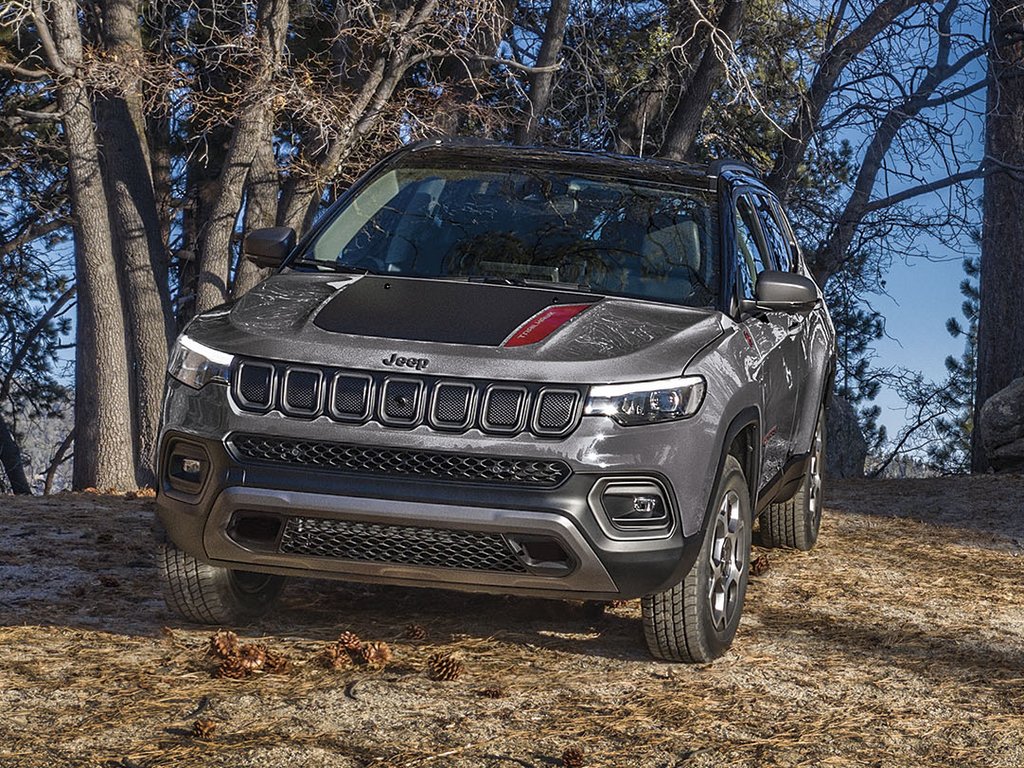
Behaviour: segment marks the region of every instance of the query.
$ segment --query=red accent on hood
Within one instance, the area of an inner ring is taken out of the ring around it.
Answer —
[[[552,305],[535,314],[516,329],[503,344],[504,347],[517,347],[540,342],[554,332],[564,324],[592,306],[594,304],[576,304],[572,305]]]

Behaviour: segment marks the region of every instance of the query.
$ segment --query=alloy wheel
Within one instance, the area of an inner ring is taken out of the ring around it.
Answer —
[[[734,490],[729,490],[723,497],[716,515],[712,544],[709,557],[711,569],[708,590],[709,607],[713,623],[717,631],[722,631],[729,625],[740,606],[741,598],[740,592],[741,578],[747,565],[746,560],[747,554],[743,545],[746,525],[739,496]]]

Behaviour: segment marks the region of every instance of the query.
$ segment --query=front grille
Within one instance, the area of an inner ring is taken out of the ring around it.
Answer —
[[[553,487],[562,483],[571,473],[568,465],[559,461],[470,455],[353,445],[323,441],[313,441],[250,435],[235,435],[229,443],[240,458],[369,475],[420,477],[434,480]]]
[[[356,561],[386,563],[477,571],[506,572],[525,572],[525,567],[513,553],[501,535],[455,530],[295,517],[287,521],[279,547],[280,553]]]
[[[541,438],[560,438],[571,433],[580,421],[585,388],[581,386],[526,383],[497,383],[468,379],[457,380],[418,374],[392,376],[382,372],[360,372],[327,367],[296,365],[242,359],[233,374],[232,394],[239,409],[262,413],[275,409],[288,416],[309,419],[323,415],[340,422],[359,423],[374,421],[389,427],[406,429],[427,425],[439,431],[460,432],[475,428],[488,433],[509,436],[529,431]]]

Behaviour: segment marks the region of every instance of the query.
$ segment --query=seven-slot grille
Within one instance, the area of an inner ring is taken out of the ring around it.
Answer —
[[[444,481],[523,485],[550,488],[561,484],[572,472],[565,462],[553,460],[473,455],[355,445],[326,441],[297,439],[239,434],[230,438],[229,445],[240,459],[289,464],[314,469],[318,468],[358,474],[415,477]]]
[[[240,409],[260,412],[276,410],[293,417],[313,418],[325,415],[337,421],[357,423],[373,420],[390,427],[411,428],[425,423],[437,430],[464,431],[474,427],[493,434],[512,435],[528,430],[541,437],[564,437],[577,426],[582,412],[583,390],[572,386],[482,382],[474,380],[454,380],[414,375],[388,375],[246,360],[239,363],[234,375],[232,391]]]
[[[525,567],[501,535],[467,531],[312,518],[292,517],[286,522],[279,547],[280,553],[357,561],[376,562],[477,571],[506,572],[525,572]]]

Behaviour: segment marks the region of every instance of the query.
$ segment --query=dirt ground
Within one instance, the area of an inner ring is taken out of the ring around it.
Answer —
[[[0,497],[0,766],[317,766],[345,768],[413,766],[557,766],[566,747],[582,747],[586,766],[1024,766],[1024,478],[973,478],[833,483],[820,543],[813,553],[770,551],[767,571],[753,580],[734,649],[714,664],[694,667],[653,662],[643,648],[636,601],[616,606],[596,620],[579,604],[304,581],[290,584],[279,610],[258,626],[233,629],[291,657],[290,674],[258,674],[241,681],[215,679],[206,650],[211,629],[188,625],[169,613],[160,599],[152,556],[152,501],[81,495],[22,500]],[[329,671],[318,657],[342,629],[390,644],[395,660],[382,670]],[[424,672],[429,655],[439,650],[460,653],[467,671],[455,682],[432,682]],[[214,720],[217,731],[207,740],[192,738],[196,718]],[[428,629],[427,641],[416,643],[401,638],[412,622]],[[503,690],[497,699],[480,694],[493,686]]]

